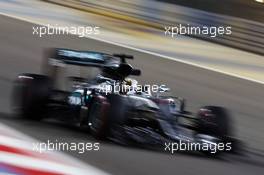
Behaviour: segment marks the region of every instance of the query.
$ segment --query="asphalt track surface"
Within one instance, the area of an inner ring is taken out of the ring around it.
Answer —
[[[0,16],[0,40],[1,38],[0,49],[1,56],[0,63],[0,92],[1,96],[0,101],[0,122],[10,126],[24,133],[42,141],[53,141],[58,140],[66,142],[97,142],[87,133],[70,126],[50,121],[37,122],[19,119],[11,115],[10,102],[12,83],[17,74],[24,72],[40,72],[40,68],[43,48],[48,47],[61,47],[84,50],[92,50],[113,53],[125,53],[134,55],[135,57],[133,64],[137,67],[142,69],[143,73],[139,79],[142,83],[146,82],[148,83],[165,84],[171,88],[173,94],[187,98],[187,109],[194,111],[199,107],[208,104],[219,105],[229,108],[234,120],[235,133],[240,138],[254,151],[256,149],[260,150],[257,154],[247,153],[246,156],[225,156],[221,159],[217,159],[207,158],[198,154],[182,154],[178,153],[173,155],[142,149],[120,146],[114,143],[106,142],[101,143],[99,152],[87,152],[83,155],[76,152],[66,152],[69,154],[87,163],[113,174],[222,174],[262,174],[264,169],[264,158],[260,152],[264,145],[263,129],[264,121],[263,117],[264,109],[264,100],[263,85],[199,68],[143,53],[86,38],[79,38],[75,36],[52,36],[40,38],[32,35],[32,24],[3,16]]]

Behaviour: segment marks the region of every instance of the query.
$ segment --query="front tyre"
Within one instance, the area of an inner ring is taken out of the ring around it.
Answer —
[[[230,116],[228,114],[227,110],[221,107],[213,106],[207,106],[200,108],[200,109],[197,114],[197,120],[196,125],[197,133],[201,134],[205,134],[210,135],[216,137],[220,139],[224,139],[225,137],[230,136],[231,132],[230,124],[231,122]]]
[[[228,141],[228,138],[230,138],[231,132],[231,125],[230,127],[231,120],[230,116],[228,114],[227,110],[221,107],[213,106],[205,106],[201,108],[200,109],[197,114],[197,120],[195,126],[196,129],[195,134],[195,138],[199,140],[206,140],[216,144],[222,144],[227,145]],[[217,155],[221,152],[224,152],[228,150],[226,149],[232,149],[234,148],[225,147],[225,149],[223,150],[216,149],[214,154],[211,153],[211,151],[206,151],[202,150],[202,152],[208,155]]]

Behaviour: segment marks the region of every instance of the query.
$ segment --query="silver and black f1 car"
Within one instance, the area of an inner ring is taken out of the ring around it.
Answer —
[[[163,86],[158,88],[156,93],[152,93],[149,88],[143,86],[139,88],[135,79],[127,78],[131,76],[139,76],[141,71],[132,67],[126,60],[133,59],[133,56],[122,54],[109,54],[87,51],[78,51],[66,49],[50,49],[45,56],[43,75],[27,73],[20,74],[16,81],[14,91],[14,108],[24,117],[39,120],[45,117],[55,117],[68,122],[76,123],[81,127],[88,127],[92,135],[99,139],[111,138],[123,143],[133,143],[147,145],[151,146],[155,145],[160,146],[170,142],[178,142],[208,144],[214,144],[231,142],[234,143],[230,136],[231,135],[230,120],[227,112],[224,108],[215,106],[203,106],[195,115],[185,111],[185,103],[184,99],[177,97],[164,95],[169,89]],[[91,78],[91,73],[96,73],[99,69],[100,71],[97,75]]]

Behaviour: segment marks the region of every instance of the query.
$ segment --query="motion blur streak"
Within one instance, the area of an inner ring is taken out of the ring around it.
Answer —
[[[263,124],[264,102],[263,85],[214,72],[149,54],[88,38],[79,38],[75,36],[56,36],[39,38],[32,35],[32,28],[35,24],[3,16],[0,16],[1,31],[0,36],[1,40],[0,47],[1,58],[0,63],[0,112],[0,122],[12,127],[44,142],[48,140],[54,141],[59,138],[67,142],[80,142],[95,141],[85,132],[81,132],[74,128],[50,121],[40,122],[16,119],[11,117],[10,98],[12,83],[18,73],[25,72],[40,72],[40,68],[43,48],[48,47],[62,47],[83,50],[93,50],[112,53],[124,52],[135,56],[134,65],[143,70],[141,82],[166,84],[172,89],[172,93],[181,95],[191,102],[186,106],[194,112],[200,105],[209,104],[224,106],[231,110],[234,117],[237,136],[246,142],[248,149],[245,153],[247,157],[237,157],[229,156],[214,160],[193,154],[177,154],[173,156],[156,152],[123,147],[108,142],[100,144],[100,151],[81,154],[70,152],[66,153],[90,165],[95,166],[107,172],[115,174],[196,174],[223,174],[230,173],[234,175],[253,174],[262,174],[264,165],[263,155],[259,152],[263,150],[264,142],[264,131]],[[1,1],[1,13],[22,17],[36,23],[57,23],[67,25],[73,23],[77,25],[81,23],[101,24],[105,29],[100,37],[105,40],[114,41],[131,46],[136,46],[142,49],[178,58],[179,57],[183,60],[217,69],[235,73],[263,81],[263,57],[205,42],[193,39],[182,37],[177,40],[163,40],[164,36],[160,36],[158,31],[120,21],[44,3],[30,0],[26,1]],[[142,32],[143,28],[148,34]]]
[[[13,3],[1,2],[0,13],[39,24],[45,25],[50,24],[50,25],[71,26],[85,25],[100,26],[100,35],[94,36],[88,35],[87,37],[103,41],[106,41],[111,44],[115,43],[120,46],[125,46],[128,48],[138,48],[135,50],[151,53],[156,53],[157,56],[174,60],[212,70],[262,83],[264,82],[264,61],[263,56],[257,55],[207,42],[182,36],[172,39],[164,36],[164,32],[159,30],[144,26],[94,14],[82,12],[77,10],[56,5],[37,1],[27,0],[29,1],[14,1]],[[39,39],[36,35],[34,39]],[[11,9],[16,9],[15,11]]]
[[[81,142],[94,140],[85,132],[80,132],[76,130],[58,123],[51,122],[38,122],[14,119],[10,118],[10,108],[9,106],[12,81],[18,73],[25,72],[39,72],[43,48],[48,47],[65,47],[83,50],[94,50],[113,53],[121,51],[133,55],[137,58],[133,63],[144,71],[141,80],[144,84],[145,79],[149,83],[164,83],[171,87],[173,94],[180,94],[185,97],[191,102],[188,106],[189,109],[194,111],[199,105],[210,104],[214,104],[228,107],[232,112],[235,118],[237,133],[243,140],[247,141],[248,146],[263,149],[263,121],[262,116],[263,110],[263,86],[258,84],[235,78],[184,64],[164,59],[154,56],[90,39],[82,39],[76,36],[55,36],[52,38],[45,38],[41,40],[32,36],[31,28],[32,24],[1,16],[0,23],[4,25],[1,28],[1,51],[2,55],[0,72],[2,76],[0,81],[1,93],[1,122],[6,124],[42,141],[53,140],[60,138],[67,142]],[[193,156],[178,154],[174,156],[142,150],[133,149],[118,146],[106,143],[102,143],[99,152],[89,152],[89,154],[77,154],[73,152],[67,153],[79,159],[106,171],[115,174],[161,174],[165,172],[167,174],[178,172],[181,174],[194,174],[201,171],[205,174],[222,174],[228,171],[234,174],[256,174],[263,171],[263,159],[257,155],[249,154],[247,158],[240,157],[236,158],[228,157],[224,157],[224,160],[228,160],[236,163],[229,163],[222,160],[214,160]],[[14,35],[18,32],[24,35]]]

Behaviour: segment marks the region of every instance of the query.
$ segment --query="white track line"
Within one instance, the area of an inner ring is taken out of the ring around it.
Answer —
[[[149,51],[142,49],[130,46],[125,45],[111,41],[106,40],[90,36],[84,36],[87,38],[93,39],[98,41],[121,47],[144,53],[155,56],[178,62],[193,66],[208,70],[226,75],[238,78],[261,84],[264,84],[264,81],[258,80],[251,78],[228,72],[218,69],[213,68],[206,66],[205,66],[188,61],[185,61],[179,58],[172,57]],[[0,12],[0,15],[6,16],[12,18],[13,18],[31,23],[33,23],[44,26],[48,26],[40,22],[34,21],[21,17],[20,17],[13,15],[7,14]]]

